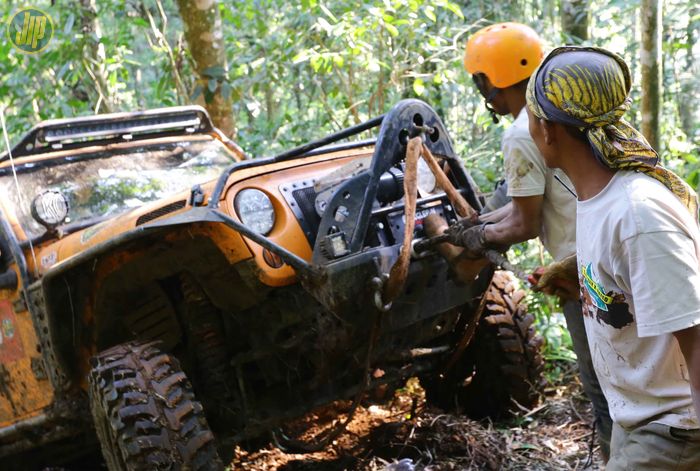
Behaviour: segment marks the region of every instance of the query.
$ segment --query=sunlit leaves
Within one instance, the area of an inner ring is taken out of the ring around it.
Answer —
[[[416,94],[416,95],[421,96],[425,90],[425,85],[424,81],[420,78],[416,78],[413,82],[413,89]]]
[[[447,1],[446,1],[443,6],[447,9],[451,11],[453,13],[460,19],[464,19],[464,16],[458,4]]]
[[[487,187],[500,176],[499,138],[503,127],[494,125],[460,64],[468,33],[491,21],[519,20],[530,23],[554,45],[560,41],[556,5],[539,2],[458,2],[447,0],[303,0],[299,2],[264,0],[219,1],[229,71],[222,67],[204,71],[206,80],[197,82],[185,44],[180,43],[183,27],[173,0],[161,0],[167,22],[161,16],[155,0],[132,2],[105,0],[96,3],[104,35],[106,83],[119,109],[135,109],[202,100],[220,87],[221,93],[234,99],[237,124],[241,126],[240,144],[254,155],[271,153],[387,111],[399,98],[418,97],[433,105],[442,115],[459,150],[481,186]],[[67,0],[48,8],[58,27],[53,47],[38,57],[19,56],[6,43],[0,43],[0,106],[10,105],[9,125],[13,140],[40,118],[78,115],[93,112],[97,98],[94,85],[82,62],[82,36],[78,3]],[[700,15],[690,2],[669,0],[665,13],[667,18],[664,38],[666,102],[664,125],[668,141],[668,157],[690,179],[697,179],[697,124],[678,134],[681,121],[700,120],[676,102],[690,103],[690,84],[699,73],[685,67],[696,41],[686,40],[691,21],[700,21]],[[634,71],[636,52],[633,17],[639,3],[635,0],[593,1],[594,41],[624,54]],[[155,39],[153,27],[164,33],[174,59],[168,59],[168,49]],[[174,66],[184,81],[184,93],[176,90]],[[0,8],[5,22],[12,7],[7,1]],[[637,119],[634,110],[627,115],[633,122]],[[632,99],[639,100],[639,90],[635,88]],[[144,14],[150,10],[154,25]]]
[[[322,12],[332,21],[335,23],[339,21],[338,20],[335,16],[325,5],[321,4],[320,3],[319,7]]]
[[[384,26],[391,36],[397,37],[399,35],[399,31],[397,27],[390,23],[384,22]]]
[[[319,28],[329,34],[333,32],[333,28],[331,24],[324,18],[323,17],[319,17],[318,19],[317,17],[317,24]]]

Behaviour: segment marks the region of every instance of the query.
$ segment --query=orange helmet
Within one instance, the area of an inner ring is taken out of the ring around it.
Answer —
[[[494,87],[501,88],[507,88],[530,77],[542,60],[544,52],[540,37],[532,28],[522,24],[510,22],[491,25],[480,30],[471,36],[467,43],[464,58],[465,69],[472,75],[485,74]]]

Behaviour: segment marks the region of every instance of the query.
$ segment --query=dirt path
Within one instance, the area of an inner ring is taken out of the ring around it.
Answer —
[[[591,466],[586,467],[592,435],[590,406],[584,399],[579,382],[569,370],[554,384],[546,388],[540,404],[532,410],[520,410],[510,419],[494,423],[473,421],[463,416],[447,414],[425,405],[424,394],[416,382],[410,383],[384,404],[360,406],[345,434],[321,452],[306,454],[286,453],[277,446],[267,443],[236,447],[229,470],[331,471],[352,470],[367,471],[518,470],[526,471],[573,470],[599,471],[603,469],[596,446]],[[340,402],[310,414],[288,427],[289,431],[308,440],[344,417],[350,402]],[[96,452],[78,462],[61,468],[47,468],[43,471],[90,471],[107,469]]]
[[[586,468],[592,436],[590,405],[585,401],[578,382],[570,372],[562,378],[559,383],[548,387],[539,406],[532,410],[521,410],[512,418],[507,421],[495,423],[473,421],[462,416],[445,414],[437,409],[426,407],[421,390],[411,383],[386,404],[360,407],[345,434],[324,451],[310,454],[289,454],[271,444],[261,449],[247,450],[238,446],[230,469],[304,471],[369,470],[405,471],[432,470],[603,470],[596,447],[592,463]],[[331,425],[347,409],[348,404],[339,403],[309,415],[292,426],[306,439]]]

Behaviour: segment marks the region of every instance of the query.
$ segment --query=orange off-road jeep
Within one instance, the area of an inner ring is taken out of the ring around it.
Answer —
[[[456,190],[477,211],[481,201],[438,116],[423,102],[405,99],[385,115],[273,157],[251,159],[213,127],[203,108],[185,107],[42,122],[0,159],[0,469],[27,469],[57,462],[99,446],[110,470],[222,469],[219,450],[230,450],[232,443],[271,432],[282,445],[304,447],[281,429],[286,421],[338,399],[361,398],[372,390],[396,388],[412,375],[421,378],[428,399],[478,416],[507,411],[512,398],[525,405],[533,404],[542,367],[531,318],[518,304],[524,295],[504,273],[486,265],[473,282],[460,282],[446,261],[433,251],[412,254],[406,276],[393,302],[386,302],[383,289],[402,246],[408,205],[403,193],[407,139],[421,136]],[[451,221],[458,219],[453,204],[427,165],[418,164],[413,243],[424,238],[423,218],[434,212]],[[344,139],[378,128],[377,139],[346,143]]]

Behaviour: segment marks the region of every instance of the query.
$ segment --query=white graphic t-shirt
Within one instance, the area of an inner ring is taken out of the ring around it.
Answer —
[[[543,195],[542,212],[542,225],[539,236],[542,243],[555,260],[560,260],[574,253],[575,245],[576,199],[563,185],[554,178],[555,173],[570,188],[574,187],[563,172],[546,167],[544,160],[529,133],[527,111],[523,108],[513,123],[503,134],[502,147],[506,180],[508,184],[508,196],[521,197]]]
[[[651,421],[685,429],[698,428],[698,422],[693,409],[687,366],[673,333],[700,323],[700,235],[697,221],[675,195],[657,181],[643,174],[630,171],[618,171],[604,189],[594,197],[577,203],[577,252],[584,318],[591,353],[598,378],[608,402],[612,420],[627,428]]]

